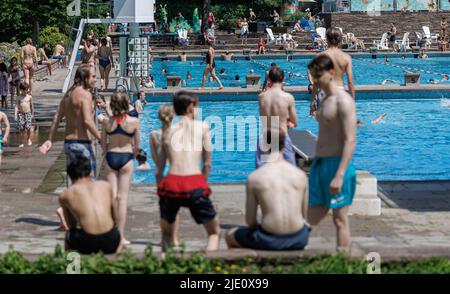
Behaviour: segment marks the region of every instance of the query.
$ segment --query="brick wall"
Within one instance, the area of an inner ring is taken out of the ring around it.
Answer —
[[[431,34],[438,34],[440,30],[440,25],[441,17],[445,16],[450,25],[450,12],[416,12],[412,13],[390,12],[386,12],[378,16],[370,16],[364,13],[329,14],[325,16],[327,27],[331,26],[342,27],[344,32],[345,33],[350,32],[354,33],[357,37],[381,37],[382,34],[390,29],[390,25],[393,21],[396,25],[398,33],[398,38],[401,38],[404,32],[410,32],[411,39],[415,31],[423,33],[422,26],[426,25],[430,27]]]

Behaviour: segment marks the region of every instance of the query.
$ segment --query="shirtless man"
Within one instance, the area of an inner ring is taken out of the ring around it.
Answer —
[[[182,52],[179,56],[181,62],[186,62],[187,60],[187,56],[185,52]]]
[[[67,59],[65,55],[64,42],[62,41],[58,44],[57,44],[54,50],[53,56],[52,58],[63,62],[63,66],[67,67]]]
[[[2,162],[2,160],[3,146],[7,143],[10,132],[10,124],[8,118],[6,114],[0,111],[0,166]],[[3,133],[2,128],[4,125],[5,130]]]
[[[351,96],[355,98],[355,90],[353,78],[352,65],[352,60],[350,55],[341,51],[338,47],[342,40],[342,34],[338,28],[334,27],[328,29],[326,35],[329,48],[318,55],[325,55],[329,56],[335,65],[335,80],[338,86],[344,89],[344,72],[347,76],[348,84],[349,91]],[[317,110],[315,106],[316,95],[319,91],[318,83],[314,83],[312,91],[310,101],[310,115],[314,115]]]
[[[140,91],[138,99],[135,101],[134,106],[134,107],[138,113],[139,114],[144,114],[144,108],[146,104],[145,96],[145,92],[144,91]]]
[[[180,117],[179,122],[164,131],[162,135],[162,150],[157,160],[158,170],[163,171],[168,158],[170,169],[166,177],[160,181],[163,172],[158,173],[157,179],[159,183],[158,190],[161,220],[162,240],[163,251],[169,245],[176,245],[178,227],[175,221],[180,207],[189,207],[192,216],[197,224],[202,224],[208,235],[206,250],[217,250],[219,246],[220,230],[218,217],[210,199],[211,191],[207,182],[211,167],[211,154],[212,146],[209,126],[205,123],[195,119],[198,105],[198,96],[182,91],[174,95],[173,102],[175,113]]]
[[[88,40],[84,42],[84,47],[82,53],[82,63],[84,64],[88,64],[95,67],[96,65],[95,59],[97,48],[98,50],[96,40],[93,40],[91,41]]]
[[[298,168],[289,164],[278,150],[283,150],[285,139],[285,135],[273,129],[270,135],[272,139],[278,138],[279,149],[273,148],[270,155],[274,159],[254,172],[248,177],[247,186],[246,221],[248,228],[235,228],[227,232],[226,237],[227,244],[231,248],[242,247],[263,250],[302,250],[308,243],[310,228],[306,223],[305,219],[307,215],[308,203],[308,186],[306,174]],[[261,225],[257,221],[257,207],[261,206],[262,216]]]
[[[283,155],[286,161],[296,166],[295,153],[292,142],[288,134],[288,128],[296,128],[298,121],[295,109],[295,100],[293,96],[283,90],[284,72],[281,68],[274,66],[269,73],[269,89],[259,95],[259,111],[262,121],[263,135],[269,128],[278,128],[285,136]],[[268,161],[263,158],[264,154],[263,150],[267,150],[268,148],[261,149],[265,144],[266,140],[265,135],[258,141],[256,155],[256,168],[258,168]],[[271,127],[271,123],[275,123],[275,125]]]
[[[49,76],[53,75],[52,74],[52,68],[51,63],[48,58],[45,51],[48,47],[48,44],[44,44],[39,50],[39,54],[40,60],[38,61],[38,65],[39,64],[47,65],[47,71]]]
[[[68,173],[73,183],[71,187],[64,191],[59,198],[59,202],[63,211],[63,225],[66,232],[65,241],[65,250],[75,250],[82,254],[89,254],[101,252],[105,254],[112,254],[120,251],[121,247],[120,243],[121,239],[120,233],[116,226],[116,212],[113,203],[113,193],[111,185],[104,181],[94,181],[91,176],[90,154],[85,150],[78,153],[71,153],[71,162],[68,167]]]
[[[231,61],[234,55],[235,54],[233,54],[228,51],[226,51],[225,54],[222,55],[223,60],[227,61]]]
[[[26,41],[26,45],[22,47],[21,52],[21,58],[22,68],[24,72],[24,81],[28,84],[30,89],[30,93],[32,93],[32,87],[34,70],[37,69],[37,63],[38,61],[36,47],[33,46],[32,39],[27,37]]]
[[[92,146],[91,134],[100,141],[101,136],[95,125],[94,120],[91,89],[95,86],[96,78],[96,74],[94,68],[88,65],[80,65],[77,70],[75,75],[74,82],[72,86],[61,100],[58,110],[54,117],[49,134],[48,140],[40,147],[41,153],[46,154],[52,147],[52,143],[55,137],[60,122],[62,118],[66,117],[65,138],[64,148],[67,158],[67,168],[70,164],[70,156],[73,149],[77,148],[81,150],[86,150],[90,153],[91,166],[92,170],[96,175],[96,164],[95,157]]]
[[[316,150],[316,156],[313,161],[309,177],[309,201],[308,222],[315,227],[327,214],[330,208],[333,213],[333,221],[337,230],[337,250],[348,250],[351,242],[348,214],[349,207],[352,203],[356,188],[356,171],[351,161],[356,143],[356,131],[357,123],[354,99],[337,83],[337,72],[331,58],[327,55],[319,55],[307,66],[314,80],[326,94],[321,103],[316,117],[319,124],[319,135]]]

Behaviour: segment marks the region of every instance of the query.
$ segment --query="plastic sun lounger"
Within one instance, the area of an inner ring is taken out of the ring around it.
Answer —
[[[289,135],[293,144],[293,148],[297,155],[305,161],[310,163],[314,159],[316,152],[317,137],[309,131],[305,130],[298,130],[290,129],[288,132]]]
[[[383,33],[382,37],[379,43],[378,44],[375,40],[373,45],[377,47],[377,49],[382,50],[387,50],[389,49],[388,44],[387,35],[389,35],[385,32],[386,33]]]
[[[270,28],[266,28],[267,36],[267,45],[273,44],[278,45],[280,45],[282,40],[282,38],[275,38],[273,32]]]
[[[431,41],[430,42],[433,40],[437,41],[437,40],[439,36],[439,35],[436,34],[434,35],[431,34],[430,29],[428,26],[423,26],[422,28],[427,39]]]
[[[400,44],[397,40],[396,43],[396,45],[398,45],[400,49],[400,51],[404,52],[404,51],[412,49],[410,48],[409,35],[411,33],[407,32],[403,35],[404,36]]]

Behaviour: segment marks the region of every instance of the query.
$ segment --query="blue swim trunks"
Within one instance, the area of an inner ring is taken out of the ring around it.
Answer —
[[[239,228],[235,233],[235,239],[242,247],[260,250],[303,250],[308,243],[311,228],[305,224],[302,229],[292,234],[284,235],[277,235],[266,232],[260,225],[253,229],[247,228]]]
[[[283,150],[283,155],[284,159],[293,165],[296,166],[296,156],[290,136],[286,133],[285,140],[285,146]],[[266,162],[263,157],[264,153],[261,149],[261,144],[263,143],[260,141],[265,139],[261,138],[258,140],[256,154],[256,168],[258,168],[266,163]]]
[[[340,194],[334,195],[330,193],[330,185],[335,175],[341,161],[341,157],[337,156],[335,157],[316,157],[313,161],[309,177],[309,206],[325,206],[331,209],[336,209],[351,205],[353,200],[356,189],[356,170],[351,161],[350,162],[345,173]]]
[[[76,160],[76,156],[83,156],[89,159],[91,164],[91,168],[95,179],[96,171],[96,161],[94,152],[92,148],[92,142],[89,140],[65,140],[64,145],[64,149],[66,156],[66,168],[68,168],[72,161],[72,160]],[[67,177],[67,187],[71,186],[71,182],[69,177]]]
[[[3,149],[3,141],[2,143],[3,139],[3,134],[0,134],[0,153]]]

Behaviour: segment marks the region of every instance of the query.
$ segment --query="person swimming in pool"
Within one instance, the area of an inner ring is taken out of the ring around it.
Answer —
[[[370,122],[373,124],[377,124],[381,122],[387,115],[387,113],[384,113],[378,117]]]
[[[151,167],[147,160],[147,154],[143,149],[139,149],[139,150],[136,156],[136,160],[138,161],[138,167],[135,169],[138,171],[147,171],[151,170]]]
[[[379,84],[384,85],[388,84],[386,83],[390,83],[397,84],[398,82],[398,81],[390,79],[386,79],[384,80]]]
[[[308,221],[313,227],[318,225],[326,216],[331,208],[333,215],[333,220],[337,233],[337,250],[349,251],[351,243],[351,236],[348,216],[349,208],[353,201],[356,189],[356,170],[352,163],[352,159],[356,143],[356,134],[357,122],[354,98],[337,84],[335,66],[331,58],[326,55],[319,55],[310,62],[308,69],[314,81],[325,92],[325,98],[321,101],[316,116],[319,126],[319,134],[316,149],[316,156],[313,161],[309,177],[309,200]]]

